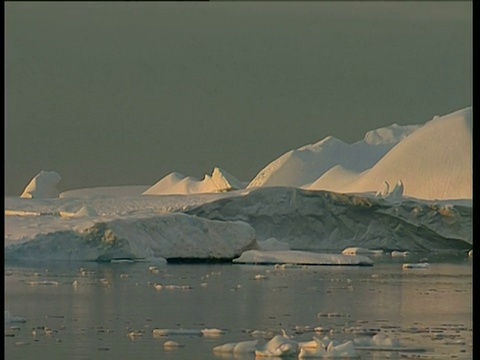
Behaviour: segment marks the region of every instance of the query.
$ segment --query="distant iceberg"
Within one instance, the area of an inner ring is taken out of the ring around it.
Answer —
[[[204,180],[199,180],[191,176],[185,176],[177,172],[173,172],[161,179],[155,184],[142,193],[144,195],[177,195],[196,194],[222,192],[241,189],[245,187],[245,184],[240,181],[226,171],[219,168],[215,167],[211,175],[205,174]]]
[[[357,174],[371,167],[395,145],[420,127],[420,125],[401,126],[394,124],[387,127],[370,131],[366,134],[364,139],[353,144],[348,144],[332,136],[328,136],[317,143],[303,146],[295,150],[290,150],[263,168],[248,185],[248,188],[271,186],[288,186],[305,187],[316,181],[333,168],[340,167],[345,171]]]
[[[24,190],[20,196],[22,198],[54,198],[58,197],[59,193],[56,187],[58,183],[61,179],[61,176],[57,172],[53,171],[43,171],[43,170],[35,176],[29,183]]]
[[[400,126],[396,124],[367,132],[364,139],[352,144],[347,144],[332,136],[328,136],[319,142],[288,151],[262,168],[248,185],[248,188],[279,186],[289,186],[312,190],[325,190],[343,193],[351,193],[376,194],[379,184],[386,182],[398,184],[389,193],[388,201],[402,201],[405,197],[428,200],[471,199],[473,183],[472,142],[472,106],[441,116],[436,116],[422,125]],[[401,178],[402,184],[396,183]]]
[[[382,189],[377,192],[375,196],[380,197],[388,201],[393,202],[398,202],[403,200],[404,186],[402,180],[398,180],[393,189],[390,190],[390,185],[388,181],[384,181],[382,188]]]

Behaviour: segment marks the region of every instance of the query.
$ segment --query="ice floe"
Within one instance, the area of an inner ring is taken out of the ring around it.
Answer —
[[[345,265],[368,266],[373,265],[373,261],[369,258],[365,256],[359,255],[328,254],[322,253],[316,253],[304,251],[296,251],[292,250],[288,251],[267,251],[249,250],[242,253],[240,257],[233,259],[233,263],[242,264],[285,264],[287,263],[301,265]]]

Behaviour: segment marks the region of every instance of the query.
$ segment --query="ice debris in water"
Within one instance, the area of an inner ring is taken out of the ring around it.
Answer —
[[[25,323],[26,321],[27,320],[21,317],[11,315],[10,311],[6,310],[5,311],[5,319],[4,317],[5,324],[20,323]]]
[[[282,335],[276,335],[262,345],[259,345],[259,340],[255,340],[236,342],[232,342],[219,345],[213,348],[213,353],[230,353],[234,354],[247,353],[253,354],[257,357],[285,357],[298,356],[298,358],[313,358],[317,357],[334,358],[358,358],[359,356],[352,341],[347,341],[343,343],[333,340],[326,337],[322,339],[314,336],[312,341],[304,342],[298,342],[288,335],[282,329]]]
[[[430,263],[424,262],[420,263],[404,263],[402,266],[403,269],[411,269],[420,268],[422,269],[427,268],[431,265],[428,264]]]

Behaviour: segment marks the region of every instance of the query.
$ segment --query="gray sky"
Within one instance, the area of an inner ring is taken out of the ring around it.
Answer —
[[[61,191],[86,187],[120,185],[151,185],[172,171],[202,178],[217,165],[243,181],[249,181],[268,163],[287,151],[332,135],[349,143],[362,139],[366,131],[396,123],[404,125],[422,123],[432,118],[472,105],[472,2],[381,2],[310,1],[306,2],[135,2],[5,2],[5,190],[7,195],[19,195],[32,177],[42,170],[55,170],[63,177],[58,186]]]

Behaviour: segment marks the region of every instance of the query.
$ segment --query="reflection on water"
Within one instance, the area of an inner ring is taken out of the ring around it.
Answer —
[[[93,263],[5,264],[5,308],[14,316],[25,318],[26,323],[5,323],[5,353],[7,359],[46,359],[57,358],[79,359],[146,358],[173,359],[255,359],[254,355],[213,354],[212,348],[221,344],[255,339],[254,333],[262,343],[284,330],[298,341],[309,341],[314,336],[324,336],[341,341],[358,337],[360,331],[381,332],[399,339],[403,345],[424,348],[422,352],[360,350],[361,359],[453,358],[472,359],[472,260],[467,258],[434,262],[426,269],[402,269],[401,261],[376,257],[374,267],[311,266],[300,268],[276,269],[272,266],[216,264],[196,264],[160,265],[156,271],[149,263],[133,263],[101,264]],[[225,330],[224,334],[213,336],[198,336],[188,332],[162,336],[153,336],[153,328],[199,330],[208,328]],[[180,347],[164,347],[165,341],[175,341]]]

